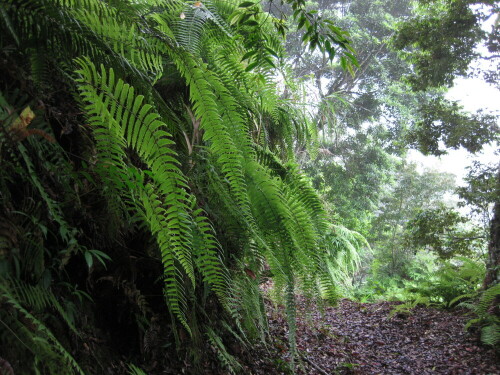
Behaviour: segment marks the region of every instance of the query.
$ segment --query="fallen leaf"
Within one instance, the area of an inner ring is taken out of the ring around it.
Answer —
[[[21,113],[19,117],[13,121],[11,126],[9,130],[13,132],[22,132],[25,130],[35,117],[35,113],[31,110],[30,106],[27,106]]]

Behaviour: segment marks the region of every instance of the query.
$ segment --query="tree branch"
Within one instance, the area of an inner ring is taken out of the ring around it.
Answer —
[[[330,374],[313,362],[307,357],[303,354],[301,354],[300,357],[316,369],[320,374],[325,375],[330,375]]]
[[[488,56],[481,56],[480,58],[483,60],[491,60],[495,59],[500,58],[500,55],[492,55]]]

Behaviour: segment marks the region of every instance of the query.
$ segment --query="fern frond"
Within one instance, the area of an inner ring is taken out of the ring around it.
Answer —
[[[242,370],[242,366],[238,362],[232,355],[228,353],[226,348],[221,339],[215,332],[212,328],[208,327],[206,332],[208,340],[212,346],[212,347],[220,361],[224,364],[227,369],[231,374],[235,374],[238,370]]]
[[[153,111],[153,106],[144,102],[144,96],[135,94],[134,88],[120,79],[115,82],[114,70],[101,67],[100,73],[88,59],[77,60],[81,67],[77,80],[82,97],[87,104],[86,109],[92,125],[97,131],[97,135],[106,134],[102,139],[97,138],[100,150],[104,150],[109,142],[116,143],[113,147],[104,152],[111,164],[118,167],[117,186],[129,186],[140,203],[138,207],[149,229],[154,236],[160,249],[164,268],[165,292],[169,306],[186,328],[190,331],[185,314],[187,307],[186,298],[179,266],[195,286],[194,255],[199,269],[206,281],[210,283],[222,301],[227,282],[221,260],[217,256],[217,244],[201,211],[191,212],[190,205],[193,199],[187,192],[187,181],[178,166],[177,156],[171,147],[174,143],[159,115]],[[135,177],[131,182],[120,178],[128,178],[123,167],[125,146],[133,148],[149,170],[145,172],[133,168]],[[194,229],[203,242],[203,255],[199,252],[193,252]],[[146,183],[146,172],[151,182]],[[114,150],[115,154],[109,154],[110,150]]]
[[[179,45],[192,54],[199,55],[201,51],[202,41],[206,35],[210,33],[211,26],[215,26],[217,30],[224,33],[228,38],[232,38],[232,34],[225,22],[219,15],[210,0],[206,0],[195,4],[185,3],[183,7],[177,13],[174,21],[172,21],[174,34]]]
[[[359,268],[360,262],[360,255],[365,251],[371,251],[370,246],[364,237],[358,233],[350,230],[340,225],[330,224],[328,229],[323,235],[321,241],[321,247],[324,251],[325,267],[333,283],[336,287],[341,287],[343,291],[348,293],[352,288],[351,281],[353,273]],[[332,290],[332,297],[338,292]],[[327,283],[325,279],[324,283]]]
[[[459,304],[470,309],[471,309],[477,317],[472,319],[468,320],[465,326],[466,330],[473,326],[481,326],[481,341],[487,345],[496,346],[500,341],[500,318],[494,312],[490,312],[490,310],[498,300],[500,297],[500,284],[496,284],[491,287],[481,292],[479,301],[475,303],[468,302],[466,301]]]
[[[243,337],[242,340],[236,332],[231,332],[236,338],[243,342],[248,342],[247,335],[252,339],[258,337],[265,342],[265,334],[267,330],[267,324],[262,297],[259,288],[259,282],[248,277],[242,269],[237,269],[232,276],[232,282],[230,290],[231,296],[229,301],[233,308],[229,311],[240,333]],[[230,331],[230,327],[225,327]]]
[[[217,160],[231,187],[232,191],[244,213],[249,212],[249,204],[246,189],[246,184],[243,172],[244,156],[241,151],[236,145],[222,119],[216,99],[218,94],[211,83],[215,83],[219,80],[210,73],[205,64],[199,60],[191,58],[186,54],[177,54],[172,56],[180,72],[186,80],[187,84],[190,89],[190,95],[196,117],[200,119],[201,127],[204,132],[203,138],[210,144],[212,152],[217,156]],[[244,134],[244,129],[235,129],[240,131]]]
[[[495,322],[497,323],[490,324],[485,326],[481,328],[481,341],[486,344],[489,345],[493,346],[497,345],[500,341],[500,322]]]
[[[18,46],[20,45],[20,41],[19,37],[16,32],[9,15],[4,7],[0,7],[0,13],[4,23],[7,29]]]
[[[2,7],[10,18],[15,32],[21,41],[21,50],[29,55],[29,49],[34,49],[44,54],[46,60],[50,60],[53,67],[61,72],[64,77],[69,78],[73,69],[73,58],[84,55],[91,56],[93,60],[113,67],[124,74],[128,74],[133,82],[147,91],[151,89],[151,83],[158,79],[161,74],[163,62],[161,56],[165,44],[147,34],[142,35],[137,32],[133,35],[129,31],[140,24],[146,27],[141,21],[140,15],[135,13],[132,5],[121,2],[121,12],[117,12],[113,5],[94,0],[79,1],[43,0],[1,0]],[[111,28],[102,27],[109,22]],[[105,19],[107,23],[101,23],[101,18]]]
[[[38,285],[35,286],[11,279],[9,283],[11,285],[9,289],[12,296],[18,301],[25,306],[28,306],[36,311],[41,312],[48,308],[55,308],[63,320],[73,333],[78,335],[78,331],[74,325],[73,319],[69,316],[67,312],[61,305],[53,293],[49,290]]]
[[[24,335],[30,339],[30,346],[34,353],[38,353],[43,357],[43,350],[50,350],[55,357],[59,367],[62,365],[66,366],[65,371],[70,374],[75,374],[84,375],[83,371],[71,355],[60,343],[49,329],[38,319],[24,308],[7,286],[7,283],[3,282],[0,285],[0,296],[4,304],[10,305],[17,313],[21,315],[25,325],[21,325],[21,329]],[[45,365],[50,366],[47,362]],[[29,323],[29,327],[25,326]]]
[[[76,242],[75,235],[75,231],[64,217],[61,206],[61,205],[48,195],[46,188],[40,180],[34,162],[26,145],[20,142],[16,142],[11,145],[11,149],[10,152],[14,159],[18,161],[20,167],[23,168],[31,183],[36,189],[46,206],[49,214],[54,221],[59,225],[59,234],[64,241],[68,243],[72,240]],[[54,146],[53,152],[57,154],[62,154],[62,149],[58,146]],[[7,128],[10,121],[6,121],[2,126]],[[42,155],[42,159],[46,157],[46,155]],[[68,163],[66,161],[65,166],[66,167]],[[44,140],[40,142],[47,142]]]
[[[161,76],[163,69],[162,48],[156,39],[151,38],[146,34],[138,32],[137,27],[140,23],[134,21],[134,19],[120,19],[119,13],[117,9],[110,7],[102,7],[98,11],[87,9],[79,9],[75,12],[75,16],[86,25],[97,35],[110,46],[115,53],[123,58],[127,59],[130,63],[138,69],[152,76],[152,83],[156,82]]]
[[[500,295],[500,284],[497,284],[485,290],[482,294],[479,302],[477,306],[477,313],[480,315],[487,313],[487,310],[491,307],[493,303]]]
[[[143,370],[136,366],[132,364],[128,364],[129,371],[129,375],[147,375],[147,373],[143,371]]]

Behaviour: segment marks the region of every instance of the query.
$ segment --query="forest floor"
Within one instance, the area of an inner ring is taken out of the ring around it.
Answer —
[[[302,361],[302,367],[298,369],[298,374],[384,374],[422,374],[500,374],[500,357],[498,352],[479,343],[477,332],[464,332],[464,326],[469,317],[464,316],[465,311],[447,311],[418,306],[409,313],[389,315],[396,303],[385,302],[369,304],[343,300],[335,307],[326,307],[322,313],[314,304],[307,304],[304,299],[299,297],[297,316],[297,345]],[[246,368],[249,374],[267,374],[288,373],[286,364],[290,361],[287,340],[287,326],[283,308],[275,308],[269,303],[268,308],[269,328],[274,348],[262,349],[262,358],[254,353],[252,364]],[[269,360],[257,360],[269,356],[270,351],[278,351],[278,357],[273,360],[274,369],[269,368]],[[275,370],[281,366],[282,370]]]

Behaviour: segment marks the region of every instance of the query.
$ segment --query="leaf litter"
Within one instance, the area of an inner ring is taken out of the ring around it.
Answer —
[[[345,299],[340,301],[337,306],[320,308],[299,295],[297,299],[297,346],[300,359],[297,369],[297,374],[365,374],[369,375],[416,374],[420,375],[433,374],[447,374],[454,375],[471,374],[486,375],[500,374],[499,351],[480,343],[477,332],[464,330],[464,326],[468,318],[463,310],[446,311],[429,307],[418,306],[409,312],[390,315],[396,302],[360,303]],[[269,302],[267,306],[271,344],[271,348],[257,350],[253,355],[253,361],[247,361],[246,370],[250,374],[290,374],[290,356],[287,341],[288,328],[283,306],[276,307]],[[266,357],[270,360],[258,360],[260,354],[261,358]],[[269,366],[269,361],[273,362],[273,370]]]

